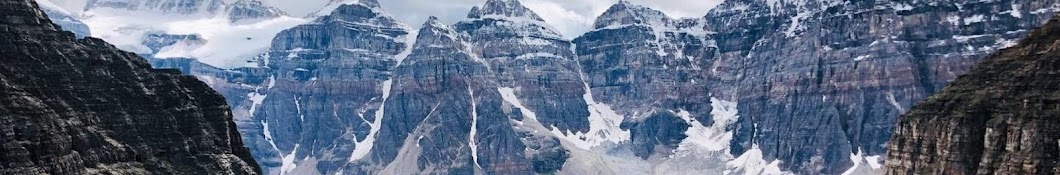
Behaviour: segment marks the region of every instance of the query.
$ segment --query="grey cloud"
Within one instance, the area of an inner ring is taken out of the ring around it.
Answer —
[[[523,4],[536,12],[550,24],[569,38],[575,37],[589,30],[593,21],[610,6],[618,2],[618,0],[520,0]],[[465,18],[468,11],[474,6],[484,4],[486,0],[379,0],[382,6],[390,13],[412,27],[418,27],[430,16],[436,16],[448,23],[456,23]],[[712,8],[724,0],[629,0],[629,1],[664,11],[669,15],[676,18],[689,17],[702,17]],[[292,14],[306,14],[316,9],[330,0],[312,0],[308,2],[304,0],[264,0]]]

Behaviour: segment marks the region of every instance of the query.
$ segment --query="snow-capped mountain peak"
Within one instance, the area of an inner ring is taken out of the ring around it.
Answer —
[[[385,16],[392,16],[383,10],[381,6],[377,0],[331,0],[328,3],[314,13],[310,14],[308,17],[326,16],[334,13],[336,10],[342,6],[353,5],[365,7],[372,10],[375,14],[385,14]]]
[[[421,39],[417,42],[427,42],[422,44],[418,44],[417,46],[437,47],[442,47],[449,46],[453,44],[452,42],[459,40],[459,34],[452,29],[449,25],[442,23],[440,19],[434,16],[430,16],[427,21],[423,24],[418,33]],[[427,39],[429,38],[435,38],[433,39]]]
[[[460,26],[475,28],[482,27],[491,32],[509,33],[524,36],[531,36],[554,39],[558,39],[563,38],[558,31],[530,9],[524,6],[517,0],[490,0],[480,7],[475,7],[471,9],[468,15],[468,19],[457,24],[457,28],[463,28]]]
[[[392,15],[383,9],[376,0],[334,0],[314,15],[321,17],[315,20],[318,23],[327,22],[336,20],[386,27],[403,28],[408,29],[409,27],[399,21]]]
[[[544,21],[542,18],[528,8],[524,6],[517,0],[489,0],[481,7],[474,7],[467,17],[472,18],[483,18],[490,17],[494,18],[498,17],[519,18],[525,18],[538,21]]]
[[[663,26],[668,26],[672,24],[673,19],[660,11],[643,6],[631,3],[624,0],[613,5],[597,19],[594,24],[594,28],[603,28],[628,25],[640,25]]]
[[[367,7],[373,8],[377,8],[381,7],[378,1],[376,0],[359,0],[358,4],[359,3]]]
[[[404,24],[400,23],[396,18],[382,10],[375,1],[363,0],[358,3],[342,4],[338,6],[326,16],[316,19],[316,22],[320,23],[336,21],[344,22],[350,24],[357,24],[379,26],[384,27],[403,28],[407,28]]]
[[[267,5],[257,0],[239,0],[234,2],[226,7],[226,14],[230,21],[234,23],[250,23],[262,20],[286,15],[286,13],[279,9]]]

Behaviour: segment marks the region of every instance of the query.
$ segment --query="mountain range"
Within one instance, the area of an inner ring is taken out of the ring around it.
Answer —
[[[144,29],[131,47],[157,68],[174,68],[195,76],[226,97],[239,130],[257,163],[269,174],[692,174],[703,172],[722,174],[857,174],[882,173],[888,142],[898,125],[898,116],[912,109],[914,104],[936,93],[990,53],[1013,46],[1031,30],[1047,22],[1060,8],[1057,1],[851,0],[728,0],[699,18],[674,19],[655,9],[624,1],[616,3],[594,21],[593,30],[569,40],[517,0],[487,0],[483,5],[470,9],[466,19],[450,25],[433,18],[421,24],[403,24],[373,0],[346,3],[333,2],[309,19],[273,33],[268,39],[257,37],[236,38],[242,42],[260,44],[261,49],[237,49],[251,54],[233,68],[209,64],[192,54],[171,54],[181,48],[211,48],[210,44],[227,42],[207,39],[196,33],[166,33]],[[85,12],[95,9],[141,11],[146,8],[166,15],[220,18],[235,26],[292,20],[281,11],[251,0],[234,2],[182,0],[159,1],[89,1]],[[68,16],[48,14],[65,29],[91,34]],[[100,21],[98,15],[85,23]]]

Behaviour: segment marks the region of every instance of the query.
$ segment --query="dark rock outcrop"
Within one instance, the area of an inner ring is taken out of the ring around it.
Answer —
[[[1060,15],[1032,33],[1025,39],[1015,46],[991,55],[976,65],[966,74],[958,78],[938,93],[914,107],[906,114],[901,116],[888,149],[887,174],[1060,174],[1060,98],[1060,80],[1056,79],[1060,72]]]
[[[0,174],[261,174],[236,130],[229,107],[221,96],[195,78],[181,75],[177,70],[153,70],[146,61],[132,53],[121,51],[101,40],[93,38],[77,39],[73,33],[60,31],[58,26],[53,24],[32,0],[2,0],[0,4],[0,39],[0,53],[4,59],[0,64],[0,127]]]

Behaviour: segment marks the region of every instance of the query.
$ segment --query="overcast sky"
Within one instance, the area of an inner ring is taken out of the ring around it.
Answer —
[[[533,10],[568,38],[573,38],[589,30],[596,17],[612,5],[618,2],[618,0],[521,0],[522,4]],[[407,24],[417,27],[426,20],[428,16],[436,16],[451,24],[464,19],[467,13],[472,7],[484,4],[486,0],[379,0],[384,9],[399,18]],[[724,0],[630,0],[628,1],[661,10],[673,18],[691,17],[702,17],[712,8]],[[322,0],[315,2],[300,0],[264,0],[292,14],[306,14],[319,4],[323,4]]]
[[[533,10],[568,38],[573,38],[589,30],[596,17],[602,13],[609,7],[619,0],[519,0],[522,4]],[[416,27],[420,25],[430,16],[436,16],[451,24],[455,23],[465,18],[466,14],[472,7],[484,4],[486,0],[378,0],[385,9],[407,24]],[[695,17],[702,17],[711,9],[725,0],[629,0],[630,2],[647,6],[662,11],[674,18]],[[318,10],[330,1],[357,1],[355,0],[260,0],[296,16],[302,16]],[[86,0],[49,0],[64,7],[83,7]],[[236,0],[221,0],[227,2]]]

